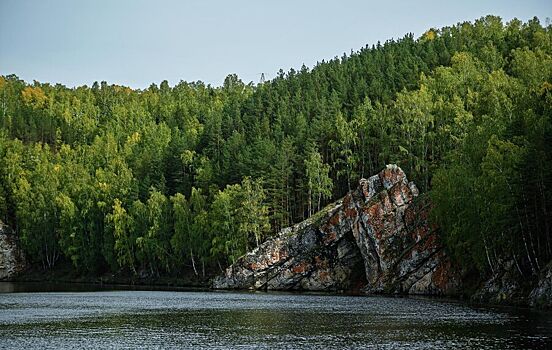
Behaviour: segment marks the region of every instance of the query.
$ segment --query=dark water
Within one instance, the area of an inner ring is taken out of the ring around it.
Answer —
[[[313,349],[331,348],[406,349],[544,349],[552,347],[552,314],[518,309],[472,307],[461,303],[434,299],[288,294],[170,291],[84,291],[84,286],[78,291],[28,292],[29,286],[0,283],[0,348],[25,349],[94,348],[199,348],[222,349],[250,348]],[[29,287],[45,289],[46,285]]]

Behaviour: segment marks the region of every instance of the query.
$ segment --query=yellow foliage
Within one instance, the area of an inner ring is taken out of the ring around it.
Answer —
[[[546,81],[542,83],[540,90],[541,95],[543,95],[547,93],[548,92],[552,91],[552,84],[547,81]]]
[[[125,86],[115,85],[114,86],[113,85],[114,89],[117,93],[124,93],[128,95],[130,95],[131,94],[133,90],[130,88]]]
[[[132,153],[132,151],[133,147],[139,143],[141,139],[141,134],[138,132],[134,132],[134,133],[128,136],[125,145],[125,152],[129,153],[128,154]]]
[[[428,30],[423,36],[424,39],[430,41],[434,40],[436,38],[436,34],[435,31],[431,30]]]
[[[141,136],[140,133],[136,132],[134,132],[129,138],[131,142],[136,143],[137,143],[141,140]]]
[[[23,101],[26,105],[36,109],[43,108],[47,100],[47,97],[44,92],[40,87],[34,87],[28,86],[21,92]]]
[[[2,76],[0,76],[0,90],[2,90],[6,84],[6,81],[4,77]]]

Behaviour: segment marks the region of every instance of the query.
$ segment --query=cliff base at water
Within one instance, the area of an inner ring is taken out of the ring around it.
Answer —
[[[276,236],[240,258],[213,281],[213,289],[335,291],[355,291],[382,294],[435,295],[467,297],[476,302],[539,306],[552,307],[552,265],[547,266],[538,278],[530,279],[524,278],[516,271],[513,262],[503,262],[499,271],[487,278],[483,276],[469,277],[467,272],[459,270],[447,255],[436,228],[429,223],[430,202],[418,193],[416,185],[408,180],[403,170],[395,165],[389,165],[379,173],[367,179],[361,179],[357,188],[349,193],[342,199],[328,206],[307,220],[283,230]]]

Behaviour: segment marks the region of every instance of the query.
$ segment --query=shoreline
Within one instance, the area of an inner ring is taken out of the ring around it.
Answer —
[[[133,276],[125,272],[113,273],[93,274],[85,275],[77,273],[70,265],[63,265],[50,270],[43,270],[39,267],[33,266],[10,278],[0,281],[1,282],[24,283],[81,284],[102,286],[106,285],[121,286],[163,287],[172,288],[200,288],[205,289],[210,287],[209,281],[215,275],[211,272],[204,277],[184,272],[179,277],[163,275],[153,277],[149,276],[142,277],[138,276]]]
[[[474,294],[440,295],[364,293],[359,291],[335,290],[320,290],[316,291],[304,290],[294,290],[234,289],[212,288],[210,281],[213,276],[203,281],[191,281],[191,279],[162,276],[156,279],[130,279],[119,276],[107,276],[112,278],[104,278],[105,276],[81,276],[77,278],[48,278],[43,275],[40,279],[33,273],[31,274],[23,274],[11,279],[0,280],[0,286],[4,283],[10,283],[14,286],[13,290],[5,291],[0,288],[0,292],[65,292],[106,291],[110,290],[121,291],[153,291],[210,292],[265,293],[308,295],[334,295],[369,297],[398,298],[407,298],[444,301],[462,303],[474,307],[491,307],[524,309],[529,311],[552,312],[552,308],[530,305],[527,299],[523,301],[519,300],[495,302],[491,300],[481,300],[473,298]]]

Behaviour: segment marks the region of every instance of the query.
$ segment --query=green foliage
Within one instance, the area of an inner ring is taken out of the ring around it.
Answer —
[[[241,184],[229,185],[222,191],[217,192],[212,205],[211,216],[211,228],[213,235],[211,252],[215,256],[225,256],[229,261],[233,262],[253,246],[258,246],[265,238],[270,228],[268,212],[268,207],[264,204],[265,194],[261,180],[252,181],[249,177],[245,177]]]
[[[233,262],[244,253],[247,245],[247,237],[241,234],[239,227],[237,211],[239,208],[239,201],[238,197],[241,190],[241,185],[228,185],[224,191],[220,191],[216,194],[212,205],[211,216],[211,227],[213,234],[211,253],[215,256],[221,256],[226,257],[229,261]]]
[[[174,252],[178,263],[182,263],[187,257],[191,257],[194,249],[193,246],[193,242],[190,230],[193,222],[193,218],[189,204],[184,195],[178,193],[173,196],[170,199],[172,206],[172,216],[171,220],[174,226],[174,232],[170,242]]]
[[[320,153],[312,146],[308,157],[305,161],[306,173],[308,178],[307,183],[309,194],[309,211],[311,216],[314,212],[314,202],[317,206],[317,211],[320,211],[322,198],[328,198],[331,196],[331,192],[333,185],[332,181],[328,174],[330,169],[328,164],[323,163]]]
[[[133,223],[132,218],[122,206],[122,202],[118,199],[115,199],[112,212],[106,215],[106,220],[112,231],[115,239],[114,249],[119,266],[124,267],[129,267],[136,274],[135,265],[134,243],[132,237],[131,238]]]
[[[253,237],[257,247],[265,238],[265,234],[269,231],[270,227],[268,219],[268,208],[264,205],[265,197],[265,193],[261,183],[262,178],[256,181],[252,181],[249,177],[245,177],[242,182],[241,187],[241,192],[239,195],[239,207],[237,208],[239,221],[238,229],[238,233],[248,238],[249,242]],[[245,249],[249,249],[248,245]]]

